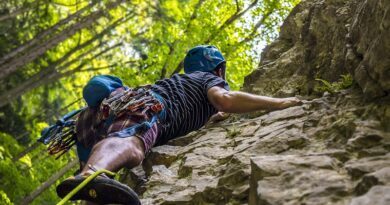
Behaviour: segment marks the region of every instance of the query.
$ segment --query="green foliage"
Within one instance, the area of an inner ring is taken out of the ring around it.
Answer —
[[[31,165],[28,158],[14,163],[12,160],[12,156],[17,154],[23,148],[17,145],[19,144],[10,136],[5,134],[0,134],[0,139],[1,143],[0,150],[0,175],[1,177],[0,190],[3,190],[2,197],[12,199],[16,198],[18,194],[27,194],[29,190],[28,189],[30,184],[23,185],[25,177],[28,177],[30,173],[21,172],[20,169],[27,169]]]
[[[12,158],[23,150],[23,147],[19,146],[17,142],[13,137],[0,132],[0,197],[4,199],[5,203],[9,199],[10,204],[19,202],[23,197],[28,195],[38,187],[41,183],[45,181],[53,174],[66,164],[69,158],[74,158],[74,153],[72,153],[68,156],[56,161],[52,158],[48,158],[48,157],[43,146],[36,150],[35,150],[16,161]],[[42,196],[35,200],[33,204],[51,204],[58,199],[53,189],[51,192],[45,192]]]
[[[321,92],[319,93],[328,92],[333,93],[338,92],[341,90],[346,89],[352,86],[354,82],[352,76],[349,74],[345,75],[341,75],[341,77],[338,81],[334,82],[331,83],[325,80],[317,78],[316,80],[320,82],[322,84],[316,86],[315,89],[316,92]]]
[[[227,129],[227,137],[232,138],[236,137],[237,136],[241,133],[241,131],[238,127],[234,126],[230,129]]]
[[[13,204],[8,197],[6,193],[2,190],[0,190],[0,201],[1,201],[3,205],[13,205]]]

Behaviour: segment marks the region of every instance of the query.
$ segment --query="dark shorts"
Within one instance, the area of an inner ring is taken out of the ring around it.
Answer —
[[[147,131],[140,135],[134,135],[143,141],[145,150],[145,154],[147,154],[155,144],[157,140],[158,136],[158,127],[157,123],[154,123],[152,127],[147,130]]]
[[[158,127],[157,123],[154,123],[149,129],[141,133],[137,133],[134,135],[126,135],[128,136],[121,135],[120,138],[135,137],[139,138],[143,143],[144,145],[145,155],[149,153],[151,149],[155,144],[157,140],[158,136]],[[94,145],[103,139],[104,139],[108,137],[120,137],[115,135],[115,133],[111,133],[111,134],[104,138],[101,138],[89,139],[89,141],[93,141],[95,143],[88,146],[85,145],[85,144],[78,140],[76,144],[77,146],[77,153],[80,160],[86,162],[88,159],[91,151]]]

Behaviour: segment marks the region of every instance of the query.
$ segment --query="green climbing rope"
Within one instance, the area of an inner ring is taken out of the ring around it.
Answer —
[[[64,204],[73,196],[85,186],[91,181],[99,175],[103,173],[104,173],[110,176],[115,176],[115,173],[112,172],[104,169],[97,171],[88,177],[74,189],[63,198],[57,205],[62,205]]]

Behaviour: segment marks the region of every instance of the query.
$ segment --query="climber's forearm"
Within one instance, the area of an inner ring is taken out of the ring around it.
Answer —
[[[301,101],[295,97],[289,98],[276,98],[256,95],[238,91],[227,91],[222,88],[218,87],[214,87],[209,89],[208,93],[208,97],[211,103],[220,111],[230,113],[243,113],[255,111],[260,110],[272,110],[281,109],[296,105],[301,103]]]
[[[230,113],[242,113],[260,110],[272,110],[279,109],[283,108],[283,98],[275,98],[263,96],[255,95],[247,93],[236,91],[230,91],[232,92],[227,92],[223,94],[224,101],[226,102],[224,107],[222,111]]]

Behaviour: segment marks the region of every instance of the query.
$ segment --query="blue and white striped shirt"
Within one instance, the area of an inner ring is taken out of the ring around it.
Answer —
[[[166,118],[159,125],[159,136],[156,145],[160,145],[165,144],[168,140],[185,135],[190,132],[198,129],[205,125],[211,116],[217,113],[219,111],[208,101],[207,92],[211,87],[218,86],[229,90],[228,84],[221,78],[211,73],[205,72],[194,72],[190,74],[176,74],[169,78],[157,81],[152,87],[151,89],[161,95],[161,97],[165,100],[166,110]]]

